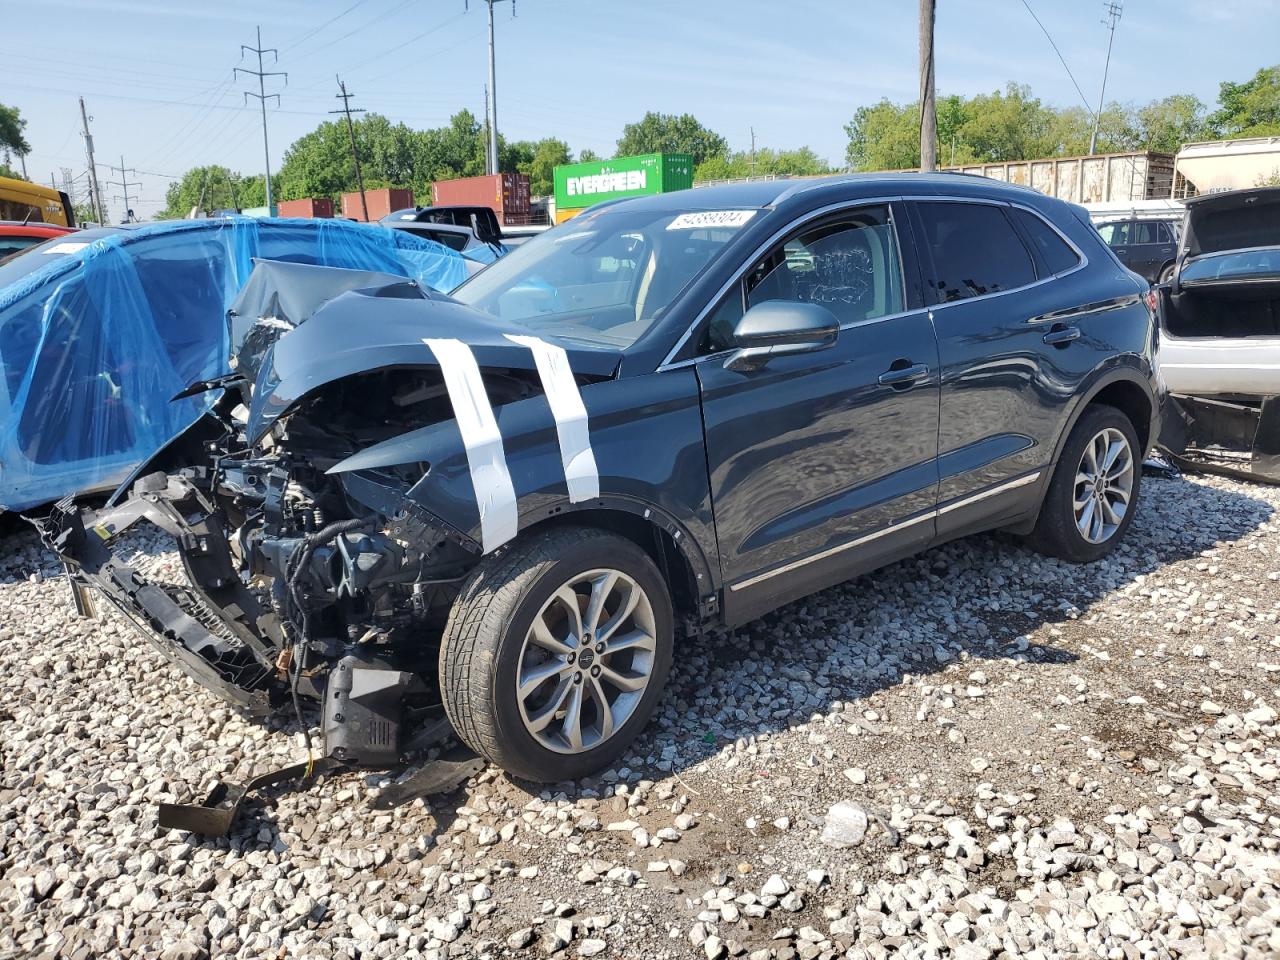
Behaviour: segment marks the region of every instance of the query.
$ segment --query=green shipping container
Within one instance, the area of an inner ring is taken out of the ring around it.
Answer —
[[[555,201],[557,211],[586,208],[600,202],[692,188],[694,165],[691,156],[682,154],[651,154],[558,166],[554,172]]]

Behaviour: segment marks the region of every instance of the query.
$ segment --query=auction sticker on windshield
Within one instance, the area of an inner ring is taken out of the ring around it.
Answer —
[[[727,211],[707,211],[678,215],[665,229],[669,230],[686,230],[725,227],[735,228],[744,225],[755,215],[756,210],[729,210]]]

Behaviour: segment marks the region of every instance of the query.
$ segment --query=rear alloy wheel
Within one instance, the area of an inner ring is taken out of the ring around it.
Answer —
[[[598,771],[620,755],[645,726],[661,695],[672,659],[673,613],[668,586],[649,556],[633,542],[600,529],[562,528],[511,545],[486,558],[464,583],[445,628],[440,655],[440,680],[446,712],[460,737],[472,748],[517,777],[542,782],[570,780]]]
[[[1119,409],[1097,404],[1084,412],[1063,446],[1035,528],[1029,538],[1031,546],[1041,552],[1075,562],[1088,562],[1102,558],[1116,547],[1132,522],[1141,484],[1140,447],[1133,424]]]
[[[1107,427],[1097,433],[1085,447],[1075,479],[1073,505],[1077,529],[1085,540],[1092,544],[1101,544],[1113,537],[1124,521],[1132,495],[1135,471],[1134,456],[1127,437],[1118,429]]]

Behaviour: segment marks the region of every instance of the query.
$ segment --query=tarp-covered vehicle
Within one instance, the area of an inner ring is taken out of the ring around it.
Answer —
[[[1187,201],[1187,212],[1176,269],[1170,281],[1155,288],[1162,331],[1160,361],[1170,396],[1160,445],[1184,467],[1224,471],[1280,484],[1280,187],[1204,195]]]
[[[255,258],[377,271],[414,280],[437,289],[451,289],[470,275],[466,260],[455,251],[411,235],[338,220],[262,220],[234,217],[90,229],[50,240],[0,265],[0,509],[23,510],[77,493],[114,487],[133,467],[208,409],[207,395],[169,402],[190,384],[225,372],[229,353],[228,307],[250,276]]]

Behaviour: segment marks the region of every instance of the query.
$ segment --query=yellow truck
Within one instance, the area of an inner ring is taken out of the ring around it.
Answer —
[[[70,227],[76,226],[72,204],[66,193],[42,185],[19,179],[0,177],[0,220],[7,220],[32,223],[45,223]]]

